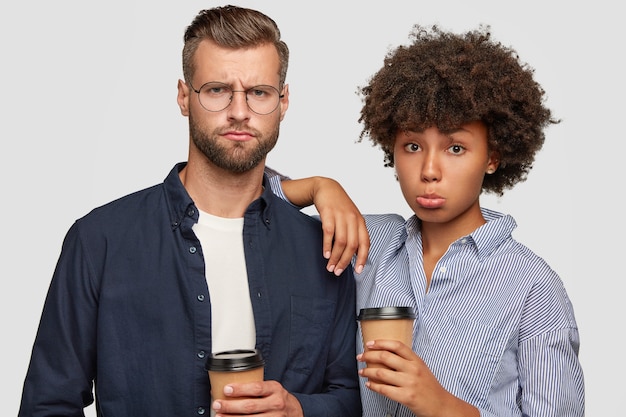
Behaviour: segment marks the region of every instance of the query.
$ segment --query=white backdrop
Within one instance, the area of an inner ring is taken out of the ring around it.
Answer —
[[[574,305],[582,341],[580,356],[586,375],[588,416],[619,416],[625,369],[622,358],[623,300],[620,293],[624,273],[618,258],[623,247],[622,196],[624,175],[618,170],[622,155],[624,95],[621,19],[616,3],[605,0],[573,3],[530,0],[515,3],[488,0],[412,2],[397,0],[358,3],[334,1],[301,2],[278,0],[270,1],[240,1],[234,4],[256,8],[275,18],[292,53],[288,77],[292,99],[277,147],[269,157],[269,165],[293,177],[324,175],[339,179],[364,213],[393,212],[410,214],[390,169],[383,167],[383,153],[368,142],[356,143],[361,127],[357,122],[361,102],[355,91],[378,69],[388,48],[406,42],[413,23],[436,24],[459,32],[490,24],[494,38],[514,47],[536,71],[536,78],[547,91],[548,105],[563,122],[548,129],[547,140],[527,181],[500,198],[484,197],[482,205],[514,215],[519,225],[515,236],[545,258],[561,276]],[[6,222],[1,234],[0,307],[2,337],[0,409],[3,415],[15,415],[43,302],[65,232],[75,219],[107,201],[162,181],[174,163],[187,158],[187,120],[180,115],[176,102],[176,81],[182,76],[180,55],[184,29],[200,9],[223,3],[210,1],[160,2],[141,0],[93,2],[75,0],[4,2],[0,11],[2,102],[0,133],[2,140],[1,213]],[[91,406],[86,415],[96,415]]]

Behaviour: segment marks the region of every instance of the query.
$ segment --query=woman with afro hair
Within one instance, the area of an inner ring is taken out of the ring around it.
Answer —
[[[355,265],[357,285],[357,309],[384,306],[409,306],[416,312],[412,347],[395,340],[365,340],[366,352],[358,334],[363,416],[489,416],[576,417],[584,415],[584,376],[578,359],[579,337],[573,309],[561,279],[544,260],[511,236],[516,224],[513,217],[479,206],[481,192],[500,194],[525,180],[544,141],[544,128],[559,122],[544,105],[544,91],[533,78],[533,69],[520,61],[515,51],[493,40],[487,26],[461,34],[415,25],[410,42],[388,53],[381,68],[360,91],[364,103],[359,121],[363,124],[362,138],[367,137],[384,152],[384,164],[395,169],[400,188],[414,215],[406,220],[396,214],[364,215],[371,244],[365,266]],[[324,203],[345,199],[341,186],[330,178],[316,177],[282,182],[282,192],[292,203],[303,206],[315,203],[321,214]],[[378,363],[387,367],[367,367]]]

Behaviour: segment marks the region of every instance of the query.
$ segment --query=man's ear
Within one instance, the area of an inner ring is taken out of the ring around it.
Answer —
[[[191,91],[189,87],[187,86],[185,82],[179,79],[178,82],[178,89],[177,100],[182,116],[189,116],[189,100]]]
[[[285,84],[283,88],[282,94],[282,98],[280,100],[280,120],[282,121],[288,108],[289,104],[289,85]]]

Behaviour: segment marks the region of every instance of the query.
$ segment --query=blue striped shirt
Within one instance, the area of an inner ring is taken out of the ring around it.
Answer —
[[[575,417],[584,415],[584,385],[583,374],[578,358],[579,336],[572,306],[560,278],[545,261],[514,239],[511,234],[517,224],[511,216],[484,209],[483,214],[487,222],[472,233],[455,241],[435,266],[428,291],[422,261],[422,244],[419,221],[414,215],[405,221],[400,215],[365,215],[371,242],[370,253],[364,271],[355,275],[357,282],[357,313],[360,308],[390,305],[412,306],[418,314],[414,324],[413,350],[422,358],[446,390],[478,408],[483,417],[525,416],[548,417],[556,416]],[[414,416],[409,409],[366,388],[361,377],[363,416]],[[362,349],[360,333],[357,337],[358,349]]]
[[[455,241],[436,265],[427,292],[419,221],[414,215],[406,221],[398,214],[364,215],[372,246],[363,273],[354,275],[357,282],[357,315],[361,308],[397,305],[412,306],[418,315],[414,323],[413,350],[422,358],[446,390],[478,408],[482,417],[584,417],[585,400],[583,372],[578,358],[579,336],[572,306],[560,278],[545,261],[511,236],[516,224],[513,217],[483,208],[482,213],[487,222],[472,233]],[[360,378],[363,417],[412,417],[412,412],[408,408],[366,388],[364,378]],[[273,193],[286,200],[280,182],[288,177],[266,167]],[[363,351],[360,330],[357,336],[357,350]]]

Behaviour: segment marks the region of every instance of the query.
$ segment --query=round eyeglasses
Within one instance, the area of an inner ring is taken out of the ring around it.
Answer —
[[[279,105],[280,99],[284,97],[275,87],[267,85],[260,85],[254,86],[245,90],[233,90],[229,85],[218,82],[207,82],[197,90],[189,83],[192,90],[197,93],[200,105],[206,110],[212,112],[218,112],[224,110],[231,104],[234,93],[239,92],[245,93],[246,98],[246,102],[250,110],[260,115],[264,115],[272,113]]]

